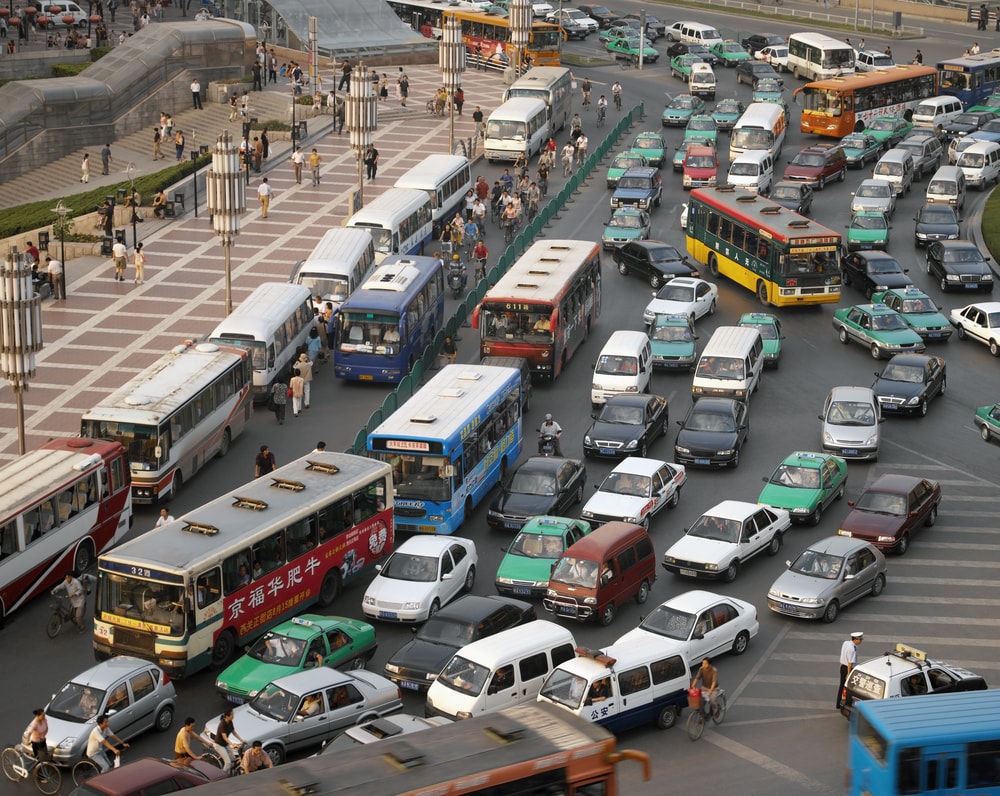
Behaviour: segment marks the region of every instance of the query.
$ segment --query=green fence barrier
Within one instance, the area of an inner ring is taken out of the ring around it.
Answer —
[[[366,446],[368,430],[366,426],[357,432],[354,443],[349,452],[353,453],[356,455],[361,455],[366,450]]]
[[[448,336],[454,337],[458,326],[458,322],[456,316],[452,315],[448,320],[445,325],[445,335]]]
[[[407,373],[400,381],[396,391],[405,400],[400,402],[402,403],[409,399],[413,393],[413,381],[411,376]]]
[[[384,417],[387,417],[393,413],[398,407],[398,395],[394,392],[390,392],[382,401],[380,408]]]
[[[421,384],[426,370],[423,359],[422,358],[415,361],[410,373],[411,380],[415,384]]]

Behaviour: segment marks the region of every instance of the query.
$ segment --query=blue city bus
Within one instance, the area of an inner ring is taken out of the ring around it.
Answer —
[[[337,378],[360,381],[399,383],[442,327],[444,320],[445,283],[442,263],[437,258],[393,255],[385,259],[370,276],[342,305],[335,321],[334,356],[334,371]]]
[[[368,454],[392,465],[396,475],[394,505],[395,528],[400,532],[452,534],[495,485],[506,478],[510,466],[517,460],[522,448],[523,395],[520,369],[479,365],[447,365],[367,437]]]
[[[936,64],[939,74],[940,93],[958,97],[966,109],[984,102],[1000,85],[1000,54],[995,51],[944,60]]]
[[[894,796],[898,794],[973,794],[1000,795],[1000,690],[982,691],[925,695],[893,699],[860,701],[852,714],[848,753],[849,796]]]

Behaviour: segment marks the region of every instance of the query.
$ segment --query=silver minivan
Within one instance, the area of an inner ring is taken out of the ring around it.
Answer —
[[[939,167],[930,179],[926,193],[926,202],[932,204],[949,204],[961,211],[964,206],[966,191],[966,179],[963,170],[957,166],[946,165]]]
[[[913,155],[909,151],[897,148],[893,148],[887,151],[878,161],[872,171],[872,177],[884,180],[892,184],[898,196],[902,196],[910,191],[914,178],[915,171]]]

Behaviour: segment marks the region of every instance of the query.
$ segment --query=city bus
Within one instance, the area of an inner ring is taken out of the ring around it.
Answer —
[[[914,696],[903,699],[871,700],[859,702],[851,717],[848,745],[849,796],[895,796],[899,794],[978,794],[993,796],[1000,794],[1000,690]]]
[[[389,4],[402,20],[427,38],[441,39],[444,15],[452,16],[460,20],[470,68],[476,64],[477,44],[485,65],[501,68],[513,63],[515,59],[514,47],[511,41],[510,16],[477,9],[470,4],[464,7],[460,4],[436,2],[432,0],[389,0]],[[532,19],[527,48],[533,66],[561,66],[561,45],[564,38],[561,28],[556,24]]]
[[[503,95],[503,101],[523,97],[543,100],[547,105],[550,130],[554,132],[557,128],[561,130],[565,128],[572,114],[572,102],[573,98],[572,83],[573,77],[569,69],[562,67],[535,67],[514,82]]]
[[[889,69],[858,73],[811,82],[795,90],[794,97],[802,95],[801,106],[800,130],[805,133],[841,138],[852,132],[863,130],[875,119],[887,115],[908,117],[921,101],[938,95],[937,72],[933,67],[917,65],[898,65]]]
[[[960,99],[966,109],[983,102],[1000,87],[1000,50],[944,60],[937,63],[937,68],[941,93],[951,95]]]
[[[99,556],[93,649],[99,661],[114,655],[130,655],[155,662],[172,677],[184,677],[208,666],[223,667],[237,651],[274,625],[317,604],[326,609],[336,600],[343,585],[391,553],[394,544],[391,467],[383,463],[347,454],[314,452],[217,498]]]
[[[801,32],[791,34],[788,39],[788,52],[787,69],[792,72],[795,79],[803,78],[814,81],[826,78],[853,74],[855,70],[856,53],[852,46],[843,41],[823,34],[812,32]]]
[[[438,258],[392,256],[383,261],[364,284],[342,305],[335,323],[335,335],[331,343],[334,353],[334,371],[337,378],[360,381],[398,383],[410,370],[444,324],[445,282],[443,265]]]
[[[644,781],[652,776],[650,757],[644,752],[618,748],[614,734],[553,704],[530,703],[417,732],[261,770],[240,780],[239,791],[247,796],[273,796],[277,794],[307,794],[363,793],[368,796],[479,794],[486,796],[541,794],[588,796],[622,796],[616,767],[619,762],[630,761],[640,764]],[[233,792],[231,781],[202,784],[203,796],[222,796]]]
[[[335,228],[327,231],[307,258],[296,262],[289,282],[308,287],[313,296],[317,296],[332,304],[335,312],[341,303],[368,277],[375,265],[375,254],[373,240],[367,231],[360,229]]]
[[[512,368],[455,364],[446,366],[366,437],[368,454],[394,467],[396,529],[401,532],[452,534],[497,483],[503,481],[522,449],[523,394],[520,369]]]
[[[224,457],[251,417],[253,376],[250,359],[246,350],[209,343],[195,344],[189,341],[178,346],[84,414],[81,421],[81,436],[115,440],[126,448],[131,471],[132,502],[139,504],[152,504],[177,495],[186,479],[190,479],[214,456]]]
[[[473,187],[471,167],[466,157],[458,155],[432,154],[398,178],[394,187],[422,190],[427,194],[431,201],[433,229],[432,236],[435,240],[439,237],[442,223],[451,221],[456,212],[464,211],[466,194]]]
[[[381,195],[352,215],[345,226],[366,230],[372,237],[375,248],[375,261],[378,265],[387,257],[394,254],[413,254],[422,255],[424,244],[432,241],[433,211],[430,197],[425,191],[407,188],[392,188]]]
[[[115,441],[74,437],[54,439],[0,468],[0,599],[0,623],[31,599],[51,589],[71,570],[82,572],[90,567],[98,555],[121,539],[131,525],[132,507],[127,456],[123,446]]]
[[[286,379],[293,363],[304,348],[309,330],[315,325],[311,292],[307,286],[285,283],[262,283],[226,318],[209,334],[208,339],[211,343],[242,348],[249,351],[253,373],[253,400],[256,404],[266,402],[275,379]]]
[[[600,262],[600,241],[546,240],[535,242],[489,290],[473,313],[472,324],[480,332],[480,357],[493,356],[522,357],[528,361],[534,376],[554,380],[565,368],[569,360],[587,338],[601,311],[602,281]]]
[[[779,306],[837,303],[840,298],[841,274],[839,260],[841,237],[838,233],[758,195],[726,186],[693,190],[688,203],[686,243],[689,254],[708,268],[713,277],[724,276],[755,293],[762,304]]]

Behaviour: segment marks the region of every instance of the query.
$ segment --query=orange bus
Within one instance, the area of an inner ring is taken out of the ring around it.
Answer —
[[[398,737],[320,755],[258,771],[240,779],[239,792],[245,796],[273,796],[277,794],[312,794],[361,793],[370,796],[473,794],[593,794],[620,796],[615,765],[627,759],[641,764],[645,781],[651,778],[650,756],[635,750],[617,750],[615,737],[603,728],[573,714],[558,705],[531,703]],[[220,796],[234,792],[232,783],[223,781],[201,785],[200,796]]]
[[[918,65],[898,65],[889,69],[857,73],[815,81],[797,89],[793,96],[802,94],[800,128],[802,132],[837,138],[862,130],[876,118],[889,115],[908,116],[920,101],[938,95],[938,75],[935,67]]]
[[[586,339],[601,310],[600,242],[569,240],[542,240],[533,244],[489,290],[473,313],[472,326],[480,331],[480,356],[524,357],[537,377],[554,380]]]

